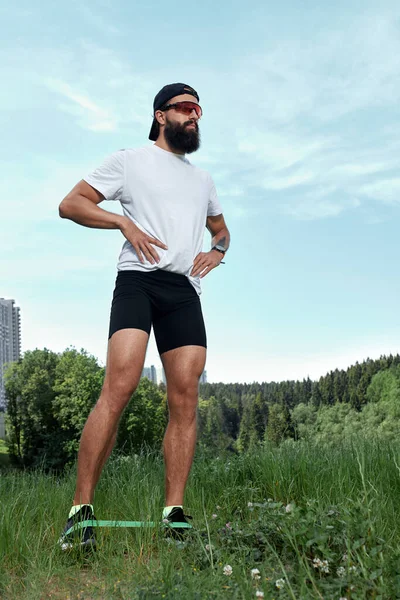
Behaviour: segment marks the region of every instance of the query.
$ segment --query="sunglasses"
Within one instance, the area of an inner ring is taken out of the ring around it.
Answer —
[[[201,118],[202,114],[202,109],[199,104],[193,102],[187,101],[178,102],[166,105],[159,110],[165,111],[174,108],[178,112],[188,116],[191,114],[193,110],[196,112],[198,118]]]

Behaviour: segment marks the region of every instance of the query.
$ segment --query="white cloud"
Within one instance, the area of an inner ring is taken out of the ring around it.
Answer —
[[[377,199],[387,204],[396,205],[400,205],[400,177],[382,180],[361,186],[360,192],[364,195],[375,200]]]
[[[13,83],[5,89],[1,102],[1,107],[14,111],[16,107],[30,111],[34,105],[41,109],[46,106],[47,111],[58,109],[71,115],[81,128],[99,131],[109,131],[126,130],[133,127],[137,128],[150,128],[152,102],[154,95],[154,86],[150,75],[121,58],[119,52],[85,39],[74,39],[74,43],[56,48],[37,45],[33,48],[22,40],[16,45],[0,52],[0,77]],[[50,90],[54,96],[43,94],[44,90]]]
[[[236,67],[236,83],[240,82],[240,89],[257,89],[257,95],[239,96],[233,106],[234,113],[241,115],[240,126],[234,116],[237,159],[234,152],[229,152],[233,165],[226,178],[244,188],[244,193],[253,186],[282,193],[290,190],[291,200],[285,204],[280,196],[275,206],[295,218],[328,218],[360,206],[367,197],[383,203],[398,204],[398,181],[388,175],[391,170],[398,170],[399,140],[389,122],[400,101],[400,47],[399,24],[393,12],[365,13],[349,22],[343,27],[317,33],[307,44],[303,39],[272,41],[266,42],[265,52],[244,58]],[[336,194],[322,200],[318,191],[335,187]]]
[[[59,104],[59,108],[71,114],[76,114],[81,117],[79,122],[82,127],[95,131],[115,131],[117,127],[117,121],[109,109],[105,109],[100,107],[91,99],[82,93],[74,89],[68,84],[60,80],[49,78],[42,81],[46,86],[74,103],[72,110],[70,106],[63,104]],[[76,109],[78,106],[78,112]]]
[[[89,165],[64,165],[53,159],[39,156],[33,158],[29,169],[23,177],[18,171],[18,165],[9,165],[8,176],[5,180],[3,194],[13,200],[2,206],[2,217],[0,228],[6,230],[12,224],[17,234],[18,229],[23,230],[26,225],[33,226],[38,223],[59,219],[58,207],[63,198],[72,188],[89,170]]]
[[[277,191],[312,183],[315,178],[315,173],[306,170],[304,171],[299,170],[292,175],[280,176],[276,176],[272,175],[271,177],[265,179],[261,184],[264,189],[269,190],[273,190]]]
[[[335,217],[347,210],[360,206],[360,201],[356,198],[337,199],[336,197],[321,197],[320,195],[311,193],[307,196],[302,198],[302,200],[291,203],[283,203],[283,209],[285,213],[294,217],[300,220],[311,220],[321,218]]]

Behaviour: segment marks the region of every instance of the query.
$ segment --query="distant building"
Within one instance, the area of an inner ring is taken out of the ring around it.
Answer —
[[[152,382],[157,385],[157,371],[154,365],[151,365],[151,367],[144,367],[141,378],[146,377]]]
[[[166,380],[164,368],[162,366],[161,368],[157,370],[158,383],[161,383],[166,384]]]
[[[199,382],[202,383],[207,383],[207,372],[208,371],[204,370],[201,376],[200,375],[200,379]]]
[[[163,367],[156,369],[153,364],[151,367],[145,367],[142,372],[142,377],[147,377],[151,381],[156,384],[162,383],[167,384],[165,372]],[[205,369],[199,379],[199,383],[207,383],[207,373]]]
[[[4,385],[4,374],[7,363],[18,361],[21,355],[21,337],[20,308],[14,305],[16,300],[0,298],[0,406],[4,407],[6,404],[6,399]]]

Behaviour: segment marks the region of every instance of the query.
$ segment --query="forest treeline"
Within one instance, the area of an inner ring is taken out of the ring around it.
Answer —
[[[399,439],[400,429],[400,355],[389,355],[355,364],[346,370],[335,370],[315,381],[310,380],[244,384],[207,383],[201,385],[198,415],[198,443],[208,450],[242,452],[256,445],[267,443],[279,444],[286,439],[307,439],[331,444],[351,435],[377,436],[392,440]],[[8,448],[13,465],[61,470],[75,461],[83,426],[100,393],[105,373],[95,358],[83,350],[68,349],[61,353],[38,349],[26,352],[19,361],[10,365],[6,372],[5,381],[7,401],[6,428]],[[157,386],[143,377],[122,416],[115,451],[128,454],[140,452],[144,448],[160,448],[168,418],[167,391],[164,384]]]
[[[199,409],[199,427],[202,441],[209,446],[244,451],[254,444],[265,442],[279,443],[287,438],[314,440],[318,442],[332,443],[352,434],[383,436],[387,439],[396,439],[400,433],[400,355],[381,356],[378,360],[368,359],[361,363],[357,363],[346,370],[333,370],[315,382],[308,378],[301,381],[270,382],[246,384],[233,384],[211,383],[202,385]]]

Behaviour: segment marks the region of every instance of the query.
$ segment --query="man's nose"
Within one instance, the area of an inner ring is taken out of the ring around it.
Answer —
[[[196,121],[199,120],[200,117],[198,115],[195,109],[192,109],[191,113],[190,114],[190,119],[195,118]]]

